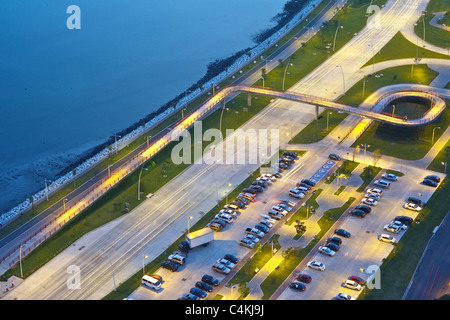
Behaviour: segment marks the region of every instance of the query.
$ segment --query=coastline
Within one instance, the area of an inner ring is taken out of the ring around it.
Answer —
[[[121,138],[116,141],[119,148],[127,144],[144,133],[157,123],[197,97],[211,89],[212,85],[216,85],[226,78],[238,71],[241,67],[255,59],[274,42],[288,32],[322,1],[320,0],[305,0],[303,5],[288,23],[277,27],[275,32],[264,40],[257,44],[252,48],[242,50],[224,59],[218,60],[208,65],[208,70],[203,78],[192,85],[185,91],[179,94],[156,110],[125,129],[117,133]],[[115,139],[114,135],[103,142],[93,147],[78,154],[73,154],[61,155],[59,164],[66,163],[65,167],[55,174],[55,181],[48,185],[48,189],[49,193],[68,183],[109,156],[111,150],[105,147],[114,143]],[[27,199],[1,215],[2,221],[0,223],[4,223],[30,208],[31,204],[30,198]],[[39,188],[32,196],[34,202],[41,200],[46,196],[45,186],[43,189]],[[54,164],[49,164],[54,169],[59,169]],[[211,73],[211,65],[217,69]],[[297,1],[291,0],[288,3]],[[189,94],[184,93],[190,90]],[[43,180],[40,185],[44,185]],[[224,69],[220,70],[219,67]]]

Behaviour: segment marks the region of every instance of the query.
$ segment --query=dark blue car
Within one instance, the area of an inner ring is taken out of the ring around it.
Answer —
[[[190,293],[200,298],[205,298],[207,295],[208,294],[204,291],[196,287],[194,287],[190,289]]]

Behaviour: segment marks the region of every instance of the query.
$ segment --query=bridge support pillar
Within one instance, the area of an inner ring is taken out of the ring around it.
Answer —
[[[315,120],[318,120],[319,118],[319,106],[315,106]]]
[[[251,95],[252,94],[248,93],[247,98],[247,106],[250,107],[251,105]]]

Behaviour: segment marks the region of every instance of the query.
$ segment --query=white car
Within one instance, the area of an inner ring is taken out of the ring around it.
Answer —
[[[390,226],[393,226],[398,228],[402,230],[406,230],[408,227],[404,224],[401,222],[396,220],[392,220],[390,224]]]
[[[377,201],[379,201],[381,197],[378,194],[374,193],[368,193],[364,196],[366,197],[364,198],[373,199]]]
[[[300,191],[301,192],[305,194],[309,191],[306,187],[296,187],[295,189]]]
[[[237,211],[236,211],[229,209],[221,209],[219,212],[219,214],[228,214],[234,217],[237,215]]]
[[[335,251],[334,251],[327,247],[322,246],[321,245],[318,249],[320,253],[322,253],[332,257],[333,256],[335,255]]]
[[[326,267],[323,263],[316,261],[311,261],[307,263],[307,266],[310,268],[315,269],[320,271],[324,271],[326,268]]]
[[[414,211],[421,211],[422,209],[423,208],[417,205],[418,204],[411,203],[407,203],[403,205],[403,208]]]
[[[276,205],[271,208],[276,211],[277,211],[283,215],[284,216],[286,216],[288,212],[288,211],[277,205]]]
[[[386,173],[382,175],[383,178],[387,180],[393,181],[397,181],[398,180],[398,176],[394,174],[390,173]]]
[[[385,234],[381,234],[378,236],[378,240],[384,242],[391,243],[395,243],[396,241],[397,240],[393,237],[389,235]]]
[[[231,270],[224,265],[220,263],[216,263],[212,265],[212,269],[217,272],[224,274],[228,274]]]
[[[264,174],[260,176],[262,177],[260,178],[266,178],[271,180],[272,181],[276,181],[276,177],[271,174]]]
[[[375,188],[371,188],[367,190],[367,193],[373,193],[379,195],[381,197],[383,193],[383,191],[379,189]]]
[[[246,228],[245,232],[246,234],[250,234],[256,236],[260,238],[264,237],[265,234],[261,231],[255,228]]]
[[[222,220],[228,223],[232,223],[233,221],[233,216],[229,214],[224,213],[220,213],[216,215],[215,218],[218,219]]]
[[[400,232],[400,228],[396,226],[389,225],[385,225],[383,229],[386,231],[394,233],[398,233]]]
[[[362,289],[361,285],[356,282],[352,280],[346,280],[344,283],[344,287],[354,290],[360,291]]]
[[[248,238],[244,238],[240,240],[239,244],[242,246],[252,249],[255,245],[256,244],[252,241],[247,239]]]
[[[293,207],[297,204],[296,203],[287,199],[280,200],[280,203],[283,204],[287,205],[288,206]]]
[[[222,264],[226,266],[227,268],[232,269],[235,265],[235,264],[226,259],[222,258],[223,259],[218,259],[217,262],[218,264]]]
[[[362,202],[363,203],[371,206],[375,206],[379,203],[375,200],[370,198],[365,198]]]

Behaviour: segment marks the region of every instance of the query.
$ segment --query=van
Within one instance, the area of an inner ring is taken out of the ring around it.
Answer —
[[[182,265],[186,262],[186,258],[183,256],[176,254],[171,254],[168,258],[168,260],[178,264],[181,265]]]
[[[390,182],[385,180],[376,180],[374,184],[383,188],[387,188],[386,189],[390,187]]]
[[[155,290],[160,290],[161,288],[161,282],[154,278],[147,275],[144,275],[141,280],[141,283],[145,286]]]

